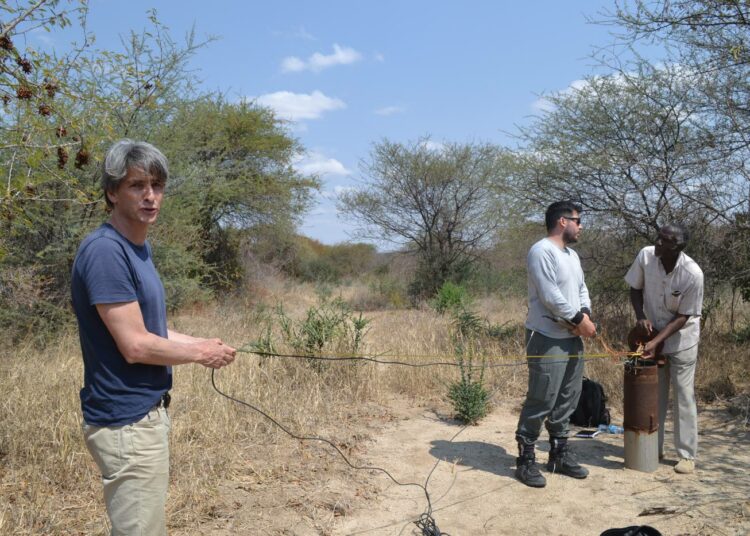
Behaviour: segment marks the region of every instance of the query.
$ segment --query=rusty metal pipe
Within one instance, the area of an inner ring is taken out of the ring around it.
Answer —
[[[624,398],[625,464],[627,468],[648,472],[654,471],[658,466],[658,431],[659,427],[658,412],[658,369],[655,361],[636,358],[626,365],[624,375]]]

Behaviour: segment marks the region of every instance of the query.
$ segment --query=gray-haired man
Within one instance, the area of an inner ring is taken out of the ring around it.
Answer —
[[[160,151],[148,143],[120,140],[109,149],[103,165],[102,186],[107,205],[111,210],[111,219],[82,240],[72,268],[72,301],[78,324],[84,364],[84,385],[80,393],[85,443],[102,473],[105,500],[113,535],[166,535],[165,504],[168,484],[169,456],[168,437],[170,422],[167,410],[172,379],[171,365],[196,363],[213,368],[220,368],[234,361],[236,351],[218,339],[199,339],[168,330],[164,289],[151,258],[151,248],[146,238],[149,226],[157,220],[168,176],[167,160]]]

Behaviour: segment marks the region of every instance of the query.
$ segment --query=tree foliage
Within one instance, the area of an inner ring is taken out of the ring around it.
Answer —
[[[379,241],[386,240],[404,247],[416,254],[419,260],[418,273],[412,287],[413,295],[423,297],[432,295],[444,281],[463,279],[470,264],[491,241],[501,222],[495,213],[504,171],[504,153],[494,146],[486,144],[448,144],[435,150],[424,139],[407,145],[386,140],[375,145],[368,160],[361,165],[367,181],[361,189],[342,194],[339,204],[340,209],[360,224],[361,236]]]
[[[289,136],[282,123],[271,111],[246,103],[228,103],[220,96],[209,96],[195,101],[186,101],[179,106],[174,116],[160,126],[154,136],[172,162],[175,180],[170,186],[170,202],[175,201],[181,210],[191,213],[199,229],[202,260],[213,267],[211,282],[225,284],[240,277],[239,244],[242,233],[255,228],[289,229],[294,227],[311,202],[311,192],[319,186],[315,177],[302,176],[292,166],[293,158],[302,150],[297,141]]]
[[[615,73],[605,77],[591,77],[582,88],[550,96],[551,110],[520,135],[528,146],[517,156],[517,178],[531,185],[539,203],[545,197],[574,197],[580,199],[588,211],[587,242],[592,260],[602,268],[596,273],[614,282],[627,260],[628,253],[652,239],[655,228],[669,220],[685,223],[694,231],[689,253],[697,259],[706,273],[708,301],[719,300],[716,290],[727,284],[736,290],[746,271],[741,262],[746,223],[742,216],[750,207],[750,178],[747,167],[750,145],[750,5],[742,0],[621,0],[597,22],[615,26],[616,46],[599,49],[595,58]],[[639,52],[642,44],[651,45],[647,55],[656,58],[649,63]]]
[[[645,67],[637,74],[590,78],[583,87],[549,97],[553,107],[530,127],[521,130],[521,137],[528,149],[518,157],[518,175],[532,198],[553,193],[556,198],[571,196],[581,201],[588,212],[614,217],[635,233],[648,238],[666,220],[730,221],[732,213],[743,203],[743,162],[716,145],[714,127],[698,109],[691,105],[692,80],[678,69]]]
[[[550,96],[550,109],[520,134],[526,150],[517,154],[514,178],[519,190],[542,206],[553,199],[575,198],[584,208],[590,268],[597,268],[601,277],[616,284],[637,247],[650,243],[661,225],[674,221],[684,223],[693,230],[692,250],[705,252],[712,235],[712,226],[728,226],[747,201],[743,158],[716,140],[723,133],[697,102],[691,76],[679,67],[662,66],[658,69],[642,62],[638,71],[589,78],[582,87]],[[716,264],[703,257],[704,269],[710,272]]]
[[[85,16],[87,4],[40,0],[19,8],[0,3],[0,96],[4,112],[0,114],[0,157],[5,173],[0,200],[0,326],[15,335],[34,334],[44,336],[47,327],[64,324],[69,317],[69,272],[75,251],[83,236],[107,218],[99,183],[100,162],[112,141],[124,137],[148,140],[160,147],[170,160],[172,173],[163,215],[151,235],[155,256],[173,307],[209,294],[207,283],[232,280],[238,272],[238,242],[254,222],[292,225],[307,206],[310,191],[317,182],[297,175],[291,167],[292,155],[301,148],[270,112],[251,105],[229,105],[221,97],[200,95],[189,64],[194,53],[208,42],[197,42],[191,32],[183,42],[176,42],[151,10],[147,15],[147,28],[122,38],[120,51],[96,50],[94,36],[87,33],[81,19],[81,40],[62,55],[35,49],[21,36],[32,29],[53,31]]]
[[[636,43],[641,40],[664,46],[669,59],[689,71],[698,92],[697,100],[707,112],[714,113],[723,124],[724,141],[729,149],[746,151],[750,146],[750,41],[750,4],[744,0],[635,0],[619,2],[614,10],[606,13],[608,22],[616,24],[625,32],[620,38],[628,43]]]

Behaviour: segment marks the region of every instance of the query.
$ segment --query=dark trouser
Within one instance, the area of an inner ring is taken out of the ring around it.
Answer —
[[[568,356],[577,356],[583,353],[583,340],[579,337],[560,339],[553,339],[527,329],[526,334],[527,356],[551,356],[549,357],[528,357],[529,377],[527,395],[520,416],[516,435],[517,441],[530,446],[536,442],[541,431],[542,423],[545,423],[550,438],[566,438],[569,434],[569,420],[577,405],[581,393],[584,362],[582,358]]]

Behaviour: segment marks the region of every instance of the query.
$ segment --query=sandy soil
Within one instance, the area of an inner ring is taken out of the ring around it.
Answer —
[[[653,474],[624,469],[622,435],[601,435],[596,438],[572,440],[580,461],[590,470],[589,478],[581,480],[545,473],[548,483],[545,489],[530,489],[513,478],[516,451],[514,437],[520,400],[501,403],[478,426],[462,427],[447,415],[448,408],[418,407],[397,399],[386,408],[370,408],[330,433],[356,463],[386,468],[398,481],[423,483],[431,472],[428,485],[435,520],[440,530],[453,536],[482,535],[598,535],[607,528],[647,524],[667,535],[750,535],[750,429],[722,407],[700,407],[700,448],[698,469],[694,475],[678,475],[672,470],[676,460],[673,450]],[[252,455],[255,468],[266,463],[275,468],[267,472],[249,472],[223,484],[220,490],[226,506],[203,525],[174,534],[395,535],[419,534],[413,522],[428,507],[423,490],[414,486],[399,487],[379,472],[348,470],[339,457],[323,446],[290,442],[277,445],[273,452],[258,446]],[[546,462],[548,443],[540,442],[538,459]],[[667,422],[667,445],[671,445],[671,422]],[[664,508],[660,514],[641,515],[656,508]]]

